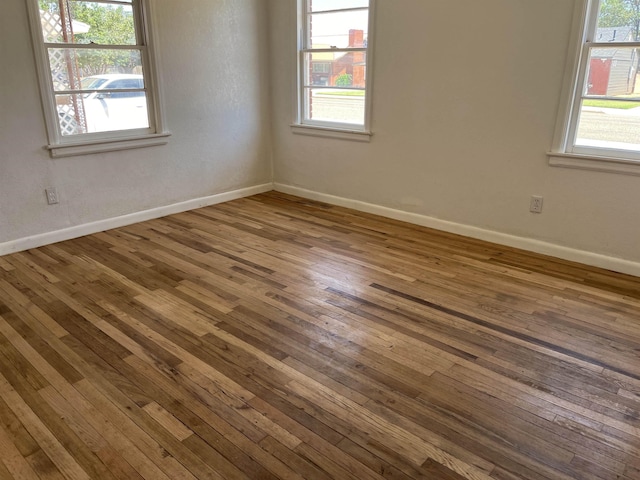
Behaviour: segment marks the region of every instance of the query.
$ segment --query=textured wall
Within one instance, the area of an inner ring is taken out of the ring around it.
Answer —
[[[295,40],[295,0],[270,0],[274,164],[275,182],[495,231],[640,262],[640,177],[548,167],[547,151],[551,148],[569,41],[574,0],[435,0],[378,0],[373,77],[373,138],[369,144],[294,135],[289,128],[294,111]],[[529,197],[533,194],[544,195],[544,214],[529,214]]]
[[[378,0],[376,55],[373,72],[373,141],[369,144],[292,135],[289,127],[294,111],[295,39],[295,0],[152,0],[158,29],[160,61],[168,128],[174,133],[167,146],[52,160],[42,148],[47,142],[37,86],[24,0],[3,0],[0,33],[0,243],[270,181],[272,155],[276,182],[501,232],[640,262],[640,177],[550,168],[545,153],[550,148],[559,100],[574,0],[436,0]],[[542,216],[528,213],[529,195],[540,194],[546,198]],[[44,187],[57,186],[61,202],[55,206],[46,206]]]
[[[3,12],[0,16],[0,64],[2,68],[0,95],[0,243],[16,239],[268,182],[271,178],[267,59],[267,19],[265,0],[190,0],[186,2],[171,0],[152,0],[159,44],[160,75],[165,96],[166,125],[173,134],[166,146],[51,160],[43,147],[47,143],[24,0],[2,0]],[[49,186],[58,187],[60,205],[47,206],[43,189]]]

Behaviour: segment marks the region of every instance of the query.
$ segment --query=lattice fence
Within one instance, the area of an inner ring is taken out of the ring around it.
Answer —
[[[48,53],[54,91],[66,91],[80,88],[81,74],[72,51],[62,48],[48,48]],[[82,95],[56,95],[55,99],[57,107],[60,127],[62,135],[70,135],[82,133],[87,133],[86,120],[83,103]],[[73,35],[73,28],[68,13],[62,16],[41,10],[40,13],[44,39],[46,43],[69,43]],[[65,2],[61,2],[62,9]]]

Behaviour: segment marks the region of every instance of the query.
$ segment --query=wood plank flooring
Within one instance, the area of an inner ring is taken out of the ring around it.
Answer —
[[[0,479],[378,479],[508,480],[523,479],[640,479],[640,279],[629,277],[271,192],[0,258]]]

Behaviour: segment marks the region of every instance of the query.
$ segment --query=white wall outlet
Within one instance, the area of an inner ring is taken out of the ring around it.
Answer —
[[[534,195],[535,196],[531,196],[530,205],[530,212],[535,213],[542,213],[543,203],[543,197]]]
[[[59,202],[58,196],[56,188],[52,187],[45,189],[45,191],[48,205],[58,204]]]

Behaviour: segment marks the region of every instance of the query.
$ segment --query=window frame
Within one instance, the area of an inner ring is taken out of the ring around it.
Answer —
[[[296,78],[294,122],[291,126],[293,133],[316,136],[329,137],[368,142],[372,134],[370,127],[371,123],[372,89],[373,79],[372,81],[373,48],[375,33],[375,6],[376,0],[369,0],[368,10],[367,43],[366,47],[359,48],[312,49],[308,32],[308,17],[312,13],[308,11],[309,0],[297,0],[297,9]],[[364,52],[366,57],[365,78],[364,122],[362,125],[350,123],[321,120],[306,119],[305,83],[306,53],[335,52]],[[352,11],[359,10],[363,8],[332,10],[326,12]]]
[[[106,152],[166,144],[171,134],[165,128],[160,86],[158,80],[157,64],[150,6],[150,0],[132,0],[137,42],[131,48],[140,51],[142,66],[144,74],[144,89],[147,99],[147,111],[149,119],[149,128],[120,130],[66,135],[62,134],[59,121],[48,51],[49,48],[80,48],[111,49],[114,45],[104,45],[88,46],[81,44],[58,43],[54,44],[46,43],[43,35],[38,0],[27,0],[27,4],[37,73],[48,142],[45,147],[53,158]],[[98,3],[113,3],[109,1],[89,0]],[[116,48],[123,48],[117,44]]]
[[[589,69],[590,53],[592,49],[602,47],[611,47],[611,42],[599,43],[594,41],[597,30],[598,17],[601,0],[582,0],[575,3],[568,59],[560,106],[552,148],[548,153],[550,166],[553,166],[623,174],[640,175],[640,150],[630,150],[579,145],[575,144],[585,85]],[[620,47],[640,47],[640,42],[616,42],[615,45]]]

